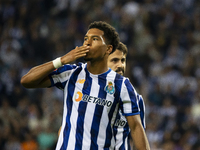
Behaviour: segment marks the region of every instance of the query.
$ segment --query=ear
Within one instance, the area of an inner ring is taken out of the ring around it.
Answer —
[[[111,45],[107,45],[107,49],[106,53],[108,53],[108,55],[112,52],[113,48],[113,46]]]

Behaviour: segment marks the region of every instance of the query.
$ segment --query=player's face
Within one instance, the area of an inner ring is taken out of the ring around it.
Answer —
[[[125,71],[126,67],[126,57],[123,52],[120,51],[116,49],[116,51],[109,55],[108,60],[108,67],[112,68],[111,69],[119,74],[123,75]]]
[[[90,61],[96,59],[94,60],[100,59],[104,57],[107,49],[107,45],[106,45],[104,37],[103,38],[104,33],[103,31],[96,28],[93,28],[89,30],[88,31],[85,36],[84,38],[84,42],[83,45],[86,45],[90,47],[89,50],[89,51],[85,57],[84,56],[85,61]]]

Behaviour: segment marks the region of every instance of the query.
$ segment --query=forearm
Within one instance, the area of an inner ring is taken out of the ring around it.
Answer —
[[[49,74],[54,70],[55,70],[55,67],[54,67],[52,62],[47,62],[47,63],[37,66],[33,68],[25,75],[21,78],[21,83],[24,87],[29,88],[46,87],[50,86],[51,82],[47,80],[49,79],[47,79]]]
[[[134,143],[135,148],[138,150],[150,150],[150,147],[145,133],[143,128],[140,126],[136,126],[134,131],[131,131],[131,135]]]
[[[127,116],[126,118],[128,122],[129,126],[129,127],[131,130],[131,136],[133,140],[135,147],[138,150],[150,150],[150,148],[149,143],[147,138],[143,127],[141,123],[140,117],[139,115],[135,115],[133,116]]]
[[[35,67],[31,69],[28,73],[21,78],[21,83],[24,87],[29,88],[40,88],[47,87],[51,85],[50,78],[49,80],[48,76],[51,72],[57,68],[61,67],[62,65],[70,63],[81,57],[85,56],[89,49],[87,46],[80,46],[82,47],[77,47],[73,50],[68,53],[55,61],[55,60]]]

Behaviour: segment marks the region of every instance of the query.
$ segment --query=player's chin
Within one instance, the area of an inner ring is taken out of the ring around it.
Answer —
[[[85,58],[84,56],[84,61],[87,61],[85,62],[90,61],[93,59],[91,58],[90,58],[86,56]]]
[[[123,76],[124,73],[122,71],[118,71],[117,73]]]

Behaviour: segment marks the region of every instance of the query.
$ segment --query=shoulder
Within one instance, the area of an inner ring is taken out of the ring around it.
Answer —
[[[79,68],[85,67],[83,66],[86,64],[80,63],[77,64],[66,64],[59,68],[54,70],[51,74],[50,72],[50,76],[55,75],[61,75],[62,73],[63,76],[67,76],[64,74],[68,73],[67,74],[68,77],[69,75],[70,74],[75,70]]]
[[[130,81],[129,78],[125,77],[123,77],[122,88],[121,92],[122,90],[122,94],[123,92],[127,93],[131,94],[129,93],[135,93],[133,94],[137,95],[137,93],[134,87]]]
[[[109,77],[113,78],[117,81],[118,80],[122,80],[123,81],[127,79],[128,79],[128,78],[121,75],[110,69],[110,71],[108,75]]]
[[[126,89],[128,85],[132,85],[131,84],[128,78],[121,75],[112,70],[111,72],[110,70],[109,77],[108,75],[107,80],[112,79],[114,83],[115,87],[116,88],[120,91],[124,89],[125,88]]]
[[[63,71],[76,69],[77,68],[84,68],[85,64],[83,63],[78,63],[76,64],[66,64],[59,68],[58,71],[60,70],[60,71],[64,70]]]

